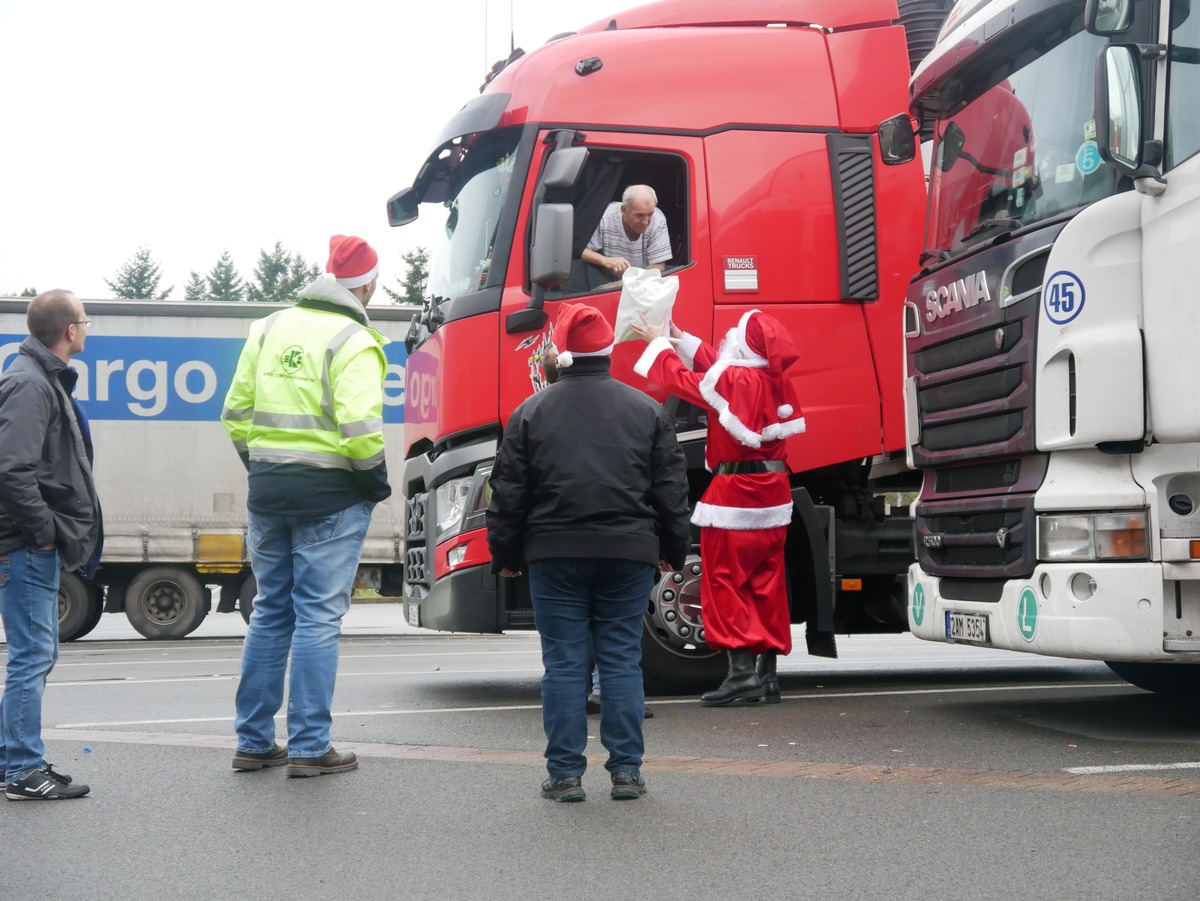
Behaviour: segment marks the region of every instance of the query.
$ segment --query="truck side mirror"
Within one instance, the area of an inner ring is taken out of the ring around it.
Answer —
[[[588,150],[583,147],[567,147],[556,149],[548,158],[542,179],[542,184],[547,188],[572,188],[576,183],[588,157]]]
[[[418,216],[418,203],[415,191],[411,188],[407,188],[392,196],[387,204],[389,223],[393,227],[405,225],[415,220]]]
[[[1138,60],[1133,47],[1126,45],[1109,45],[1097,59],[1096,75],[1097,147],[1101,158],[1130,175],[1135,175],[1141,164],[1142,152],[1140,88],[1140,76]]]
[[[571,246],[574,210],[571,204],[544,203],[537,206],[533,240],[530,250],[530,282],[545,288],[556,288],[569,278],[571,270]]]
[[[1085,5],[1084,20],[1085,29],[1090,33],[1103,36],[1126,32],[1132,23],[1133,7],[1133,0],[1087,0]]]
[[[917,141],[911,118],[906,114],[899,114],[880,123],[877,130],[882,162],[886,165],[899,165],[912,161],[916,155]]]

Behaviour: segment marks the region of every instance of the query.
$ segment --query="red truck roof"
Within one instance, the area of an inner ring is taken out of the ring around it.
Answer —
[[[744,0],[736,4],[727,0],[660,0],[609,16],[581,29],[581,33],[606,30],[614,20],[619,30],[656,27],[766,24],[814,24],[835,30],[870,25],[888,24],[898,20],[897,0]]]

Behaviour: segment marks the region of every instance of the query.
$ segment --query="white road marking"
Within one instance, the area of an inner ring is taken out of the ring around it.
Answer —
[[[1091,766],[1064,768],[1064,771],[1076,775],[1092,775],[1131,772],[1200,769],[1200,762],[1176,762],[1178,763],[1155,764],[1132,764],[1101,766]]]
[[[1114,683],[1095,683],[1064,685],[989,686],[946,689],[918,689],[889,691],[798,694],[786,694],[781,697],[786,700],[816,700],[937,694],[979,693],[1036,690],[1059,690],[1109,688],[1133,688],[1127,682]],[[417,708],[405,709],[332,712],[332,717],[364,717],[486,712],[542,709],[539,704],[463,707]],[[156,719],[131,721],[105,721],[59,724],[56,729],[80,729],[215,722],[232,722],[234,717],[221,717]],[[649,705],[692,705],[700,703],[699,698],[672,698],[645,702]],[[285,714],[279,713],[274,719],[285,720]]]

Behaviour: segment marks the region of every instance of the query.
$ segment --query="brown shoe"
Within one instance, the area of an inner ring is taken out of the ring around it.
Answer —
[[[236,751],[232,761],[232,767],[237,770],[244,771],[254,771],[282,765],[288,762],[287,750],[275,743],[268,751],[261,753],[256,753]]]
[[[331,746],[325,754],[316,758],[304,758],[288,757],[287,762],[288,766],[287,773],[288,777],[307,777],[348,772],[357,768],[358,764],[355,752],[339,752]]]

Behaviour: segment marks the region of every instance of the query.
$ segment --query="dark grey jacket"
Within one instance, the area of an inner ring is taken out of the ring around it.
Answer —
[[[23,341],[18,356],[0,378],[0,555],[22,547],[39,547],[55,543],[64,570],[75,571],[87,566],[94,553],[100,536],[100,507],[83,439],[68,392],[74,385],[76,373],[32,336]]]
[[[681,570],[691,544],[686,463],[668,415],[657,401],[610,376],[608,357],[580,357],[550,386],[527,399],[509,419],[490,479],[492,495],[486,518],[493,573],[503,568],[524,571],[527,561],[567,557],[609,558],[655,564],[661,559]]]

